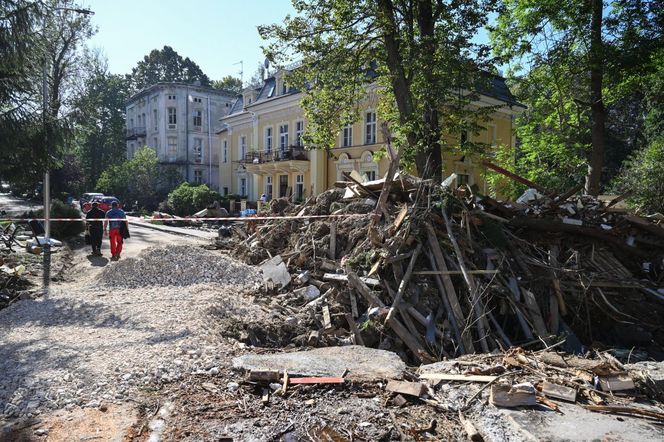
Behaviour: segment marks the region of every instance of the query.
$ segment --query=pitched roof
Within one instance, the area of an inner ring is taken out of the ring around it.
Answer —
[[[243,97],[242,95],[238,95],[230,110],[228,115],[230,115],[241,112],[243,109]]]

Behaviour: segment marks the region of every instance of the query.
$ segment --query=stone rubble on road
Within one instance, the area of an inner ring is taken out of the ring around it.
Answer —
[[[226,301],[260,284],[260,277],[257,271],[227,256],[190,245],[145,248],[136,258],[126,258],[89,277],[53,286],[48,296],[16,303],[0,312],[0,339],[3,355],[0,359],[0,428],[7,419],[22,417],[34,417],[48,410],[79,407],[101,408],[107,404],[138,400],[142,390],[157,388],[164,384],[177,382],[190,373],[218,373],[221,363],[217,345],[219,338],[209,317],[222,306],[228,309]]]

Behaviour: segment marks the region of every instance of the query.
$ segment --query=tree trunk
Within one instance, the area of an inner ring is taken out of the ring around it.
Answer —
[[[406,77],[403,60],[400,51],[397,27],[394,16],[394,6],[391,0],[378,0],[379,18],[384,21],[384,33],[383,40],[385,44],[387,56],[387,64],[391,77],[391,82],[399,115],[400,123],[403,124],[409,120],[413,111],[410,87]],[[408,142],[414,141],[409,138]]]
[[[586,179],[586,192],[591,195],[597,196],[600,191],[600,181],[605,158],[605,128],[606,112],[604,107],[602,94],[603,78],[602,20],[603,4],[602,0],[591,0],[592,15],[591,19],[590,58],[590,86],[592,125],[591,139],[592,147]]]
[[[424,127],[423,146],[418,152],[416,158],[416,167],[420,177],[440,182],[442,177],[442,156],[440,141],[441,137],[437,104],[433,93],[424,98]],[[420,48],[419,59],[430,58],[436,52],[435,25],[431,0],[419,0],[417,8],[417,20],[420,33]],[[429,89],[433,91],[436,87],[433,69],[426,69],[423,74]]]

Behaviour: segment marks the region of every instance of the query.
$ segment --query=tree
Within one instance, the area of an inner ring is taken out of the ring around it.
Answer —
[[[60,159],[64,151],[64,141],[68,137],[70,101],[77,76],[76,70],[79,60],[78,50],[84,41],[92,35],[93,30],[89,19],[73,0],[51,0],[36,2],[24,0],[0,0],[0,18],[2,22],[0,29],[0,107],[2,111],[0,122],[0,144],[0,175],[20,188],[27,190],[34,189],[47,166],[52,169],[62,167]],[[46,106],[42,105],[42,80],[44,76],[45,67],[48,100]]]
[[[160,165],[158,157],[154,150],[146,146],[136,152],[132,158],[120,164],[112,165],[101,174],[96,186],[96,190],[116,196],[129,205],[133,205],[134,201],[138,203],[138,208],[149,210],[155,209],[160,201],[168,194],[173,187],[182,181],[181,176],[178,180],[173,176],[174,170]]]
[[[111,74],[107,70],[106,62],[97,54],[88,54],[82,92],[75,102],[76,108],[75,126],[77,135],[78,153],[85,180],[85,184],[89,189],[93,189],[103,171],[113,164],[123,161],[126,156],[125,125],[125,104],[129,96],[129,84],[124,76]]]
[[[305,139],[319,147],[330,148],[342,125],[357,119],[357,103],[366,96],[368,85],[377,81],[381,87],[378,91],[381,115],[389,124],[403,160],[414,162],[421,177],[440,179],[442,172],[441,149],[459,147],[460,133],[465,130],[477,131],[491,109],[471,109],[468,105],[477,97],[478,84],[481,80],[481,68],[489,68],[488,49],[473,40],[479,28],[486,24],[494,2],[490,0],[446,1],[420,0],[304,0],[292,2],[298,15],[286,17],[282,25],[260,26],[259,33],[271,43],[264,49],[268,58],[281,66],[299,59],[301,65],[291,73],[287,81],[305,92],[302,105],[309,123]],[[457,136],[453,143],[443,136],[444,132]]]
[[[597,195],[601,187],[602,172],[608,158],[614,167],[633,149],[638,147],[638,139],[628,139],[621,133],[627,126],[621,123],[628,120],[631,128],[640,126],[638,109],[641,105],[637,89],[647,55],[661,38],[662,12],[655,1],[619,0],[606,7],[601,0],[590,0],[579,2],[505,0],[492,35],[494,48],[500,56],[512,63],[512,78],[532,83],[533,78],[545,79],[539,87],[520,89],[526,94],[516,95],[530,108],[517,124],[522,132],[534,136],[548,131],[550,141],[569,150],[573,144],[577,144],[573,157],[579,155],[586,160],[585,188],[587,193]],[[523,142],[522,147],[526,153],[538,151],[537,146]],[[538,112],[542,119],[526,120]],[[549,113],[539,105],[548,101]],[[576,117],[566,117],[576,112]]]
[[[220,80],[216,80],[212,81],[212,87],[217,89],[224,90],[237,94],[241,92],[243,88],[242,81],[238,78],[234,77],[230,75],[227,75]]]
[[[165,46],[160,50],[154,49],[140,61],[137,64],[132,70],[131,75],[127,77],[130,80],[132,91],[137,92],[158,82],[181,82],[191,84],[199,82],[201,86],[211,87],[211,83],[208,77],[195,62],[188,58],[183,58],[174,50],[169,46]]]

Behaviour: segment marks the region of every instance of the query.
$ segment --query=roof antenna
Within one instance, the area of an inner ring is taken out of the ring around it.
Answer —
[[[239,62],[232,64],[235,65],[240,65],[240,70],[239,72],[241,83],[243,86],[244,88],[243,77],[243,60],[240,60]]]

